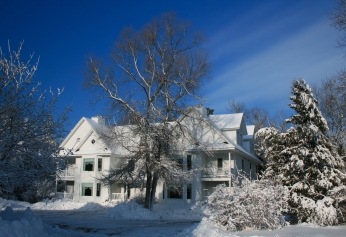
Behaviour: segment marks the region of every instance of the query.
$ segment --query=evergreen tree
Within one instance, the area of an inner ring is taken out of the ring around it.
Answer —
[[[334,147],[326,135],[328,131],[328,126],[326,121],[318,107],[318,103],[311,90],[304,80],[298,80],[293,83],[290,107],[298,113],[285,121],[293,126],[285,132],[281,133],[273,128],[265,128],[260,130],[256,137],[263,140],[263,145],[264,155],[266,162],[266,168],[263,174],[264,177],[270,177],[275,176],[280,178],[285,186],[289,187],[290,191],[290,197],[289,202],[291,209],[297,216],[299,220],[313,222],[324,225],[331,225],[337,223],[339,217],[343,216],[338,207],[338,202],[329,195],[330,191],[341,187],[345,181],[346,176],[342,171],[344,164]]]

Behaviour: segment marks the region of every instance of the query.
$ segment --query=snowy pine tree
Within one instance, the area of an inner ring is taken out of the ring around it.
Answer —
[[[344,215],[338,207],[338,202],[327,194],[332,190],[341,187],[345,181],[346,175],[342,171],[344,164],[337,152],[335,148],[326,135],[328,128],[326,121],[318,107],[318,103],[309,87],[304,80],[298,80],[293,83],[291,99],[293,103],[289,106],[298,113],[285,121],[293,125],[285,132],[281,133],[273,128],[265,128],[260,130],[256,136],[257,138],[262,140],[266,163],[266,168],[263,174],[266,178],[275,176],[280,178],[285,186],[289,187],[290,191],[290,196],[289,203],[291,207],[291,211],[296,214],[299,220],[312,222],[323,225],[329,225],[336,224],[339,218]]]

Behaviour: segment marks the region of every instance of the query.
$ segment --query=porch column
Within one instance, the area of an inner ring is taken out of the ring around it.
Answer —
[[[229,159],[229,188],[231,188],[231,184],[232,180],[230,179],[232,179],[231,176],[232,175],[231,170],[232,172],[232,167],[231,163],[232,161],[231,152],[228,153]]]

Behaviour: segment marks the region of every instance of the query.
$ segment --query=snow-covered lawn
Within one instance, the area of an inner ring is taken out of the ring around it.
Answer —
[[[297,226],[289,226],[280,230],[268,231],[258,231],[226,232],[217,228],[207,221],[197,208],[192,210],[184,209],[168,208],[161,205],[156,205],[154,212],[150,212],[135,203],[121,203],[117,205],[109,203],[102,204],[90,203],[82,203],[65,200],[58,200],[54,202],[40,202],[35,204],[31,204],[24,202],[5,200],[0,198],[0,237],[25,236],[29,237],[34,236],[50,236],[55,237],[60,236],[64,237],[81,236],[103,237],[108,236],[176,236],[180,237],[187,236],[205,237],[240,236],[346,236],[346,226],[326,227],[320,227],[304,224]]]

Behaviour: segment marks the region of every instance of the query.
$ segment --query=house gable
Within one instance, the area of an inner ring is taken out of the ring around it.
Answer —
[[[74,155],[88,154],[97,153],[111,153],[105,144],[101,139],[97,131],[98,126],[101,126],[97,122],[92,119],[90,119],[83,117],[72,130],[60,146],[68,150],[72,151]],[[61,151],[66,152],[67,151]]]
[[[243,134],[247,135],[247,131],[242,112],[238,114],[224,115],[214,115],[206,116],[201,109],[190,107],[187,111],[185,115],[181,116],[177,121],[182,124],[200,144],[198,145],[205,145],[205,149],[218,150],[233,150],[235,153],[245,157],[250,160],[258,164],[262,162],[254,155],[248,151],[250,150],[245,149],[240,145],[237,144],[237,137],[239,132],[241,141],[243,140]],[[190,150],[201,148],[203,147],[194,146]]]
[[[178,119],[178,123],[185,129],[186,129],[196,142],[197,143],[204,144],[208,146],[214,147],[220,144],[227,144],[229,143],[228,139],[224,137],[220,131],[217,131],[214,126],[210,123],[206,117],[197,110],[192,107],[190,107],[185,115],[183,115]],[[194,144],[197,145],[199,144]]]

